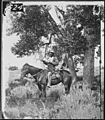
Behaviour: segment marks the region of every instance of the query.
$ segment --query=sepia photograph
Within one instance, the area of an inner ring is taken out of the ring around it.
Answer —
[[[104,1],[71,1],[28,1],[16,1],[10,0],[12,1],[2,0],[1,29],[1,103],[0,118],[9,119],[104,119]]]

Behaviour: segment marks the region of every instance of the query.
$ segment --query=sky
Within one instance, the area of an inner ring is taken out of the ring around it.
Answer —
[[[38,56],[32,55],[29,57],[26,56],[22,58],[16,58],[18,57],[11,52],[11,48],[17,41],[18,40],[20,39],[19,36],[18,36],[14,34],[10,36],[7,36],[6,33],[6,29],[8,24],[6,20],[6,17],[3,16],[3,33],[2,38],[3,36],[2,43],[2,51],[3,55],[2,53],[3,57],[3,61],[2,59],[3,64],[5,67],[14,66],[18,66],[20,68],[24,65],[22,64],[28,63],[32,65],[34,65],[40,67],[41,64],[38,60],[37,62]]]
[[[3,27],[2,42],[2,51],[3,55],[2,53],[3,57],[2,56],[3,60],[2,58],[3,64],[3,66],[7,67],[11,66],[15,66],[14,65],[19,67],[20,68],[24,65],[22,64],[28,63],[34,66],[42,67],[43,65],[40,61],[36,60],[36,56],[38,59],[38,56],[32,55],[28,57],[27,56],[22,58],[18,58],[12,53],[11,52],[11,48],[14,44],[15,43],[16,43],[18,39],[19,41],[19,37],[15,35],[16,34],[10,36],[6,36],[6,29],[8,26],[10,21],[8,21],[8,17],[9,13],[7,11],[6,15],[7,13],[7,17],[5,16],[3,16],[3,25],[2,29]],[[101,48],[102,54],[101,52],[102,60],[102,64],[104,64],[104,36],[101,35]],[[56,13],[54,9],[54,7],[52,7],[52,10],[51,8],[50,13],[55,21],[56,21],[57,24],[60,24],[60,22],[56,15]],[[99,59],[95,59],[95,66],[96,66],[100,65],[98,63]],[[101,26],[102,28],[102,30],[104,26],[103,22]],[[64,4],[63,6],[65,7]]]

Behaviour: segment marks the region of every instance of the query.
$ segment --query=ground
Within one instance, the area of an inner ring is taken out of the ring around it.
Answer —
[[[25,119],[27,118],[34,119],[58,119],[98,119],[103,118],[103,112],[104,100],[103,98],[104,94],[104,90],[102,87],[101,98],[100,95],[100,90],[99,88],[96,90],[91,91],[85,87],[85,85],[84,84],[83,90],[78,87],[74,89],[71,87],[69,95],[65,95],[64,92],[64,87],[62,83],[59,84],[51,87],[51,88],[47,90],[47,97],[45,101],[43,103],[42,99],[39,98],[39,91],[36,85],[31,82],[28,82],[24,85],[20,85],[20,84],[11,89],[8,87],[6,91],[6,98],[5,109],[4,113],[7,117],[11,119],[16,118]],[[19,78],[20,71],[18,70],[13,70],[15,71],[10,71],[9,83],[13,83],[14,80]],[[104,70],[102,70],[102,78],[101,76],[102,82],[104,79]],[[95,73],[95,75],[97,75],[99,71],[96,68]],[[78,84],[76,85],[79,85],[79,81]]]

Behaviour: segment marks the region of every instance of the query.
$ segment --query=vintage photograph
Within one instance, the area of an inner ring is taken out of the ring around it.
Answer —
[[[2,3],[2,21],[1,35],[2,33],[1,42],[1,113],[0,117],[6,119],[104,119],[104,2],[102,1],[93,2],[87,1],[71,1],[73,2],[65,1],[25,1],[22,2],[18,1],[4,1]]]

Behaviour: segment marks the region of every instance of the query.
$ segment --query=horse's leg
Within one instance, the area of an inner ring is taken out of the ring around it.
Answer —
[[[69,94],[69,86],[68,85],[64,85],[65,89],[65,93],[66,95]]]
[[[37,84],[40,91],[39,98],[41,98],[42,94],[42,89],[41,84],[37,83],[39,84]]]
[[[65,81],[64,85],[65,89],[65,94],[69,94],[70,90],[71,82],[72,84],[71,78],[66,78]]]
[[[42,93],[44,98],[46,98],[46,86],[44,85],[42,85]]]
[[[42,96],[42,98],[46,98],[46,86],[42,84],[38,84],[40,83],[37,84],[39,89],[41,92],[42,93],[38,96],[41,98]]]

